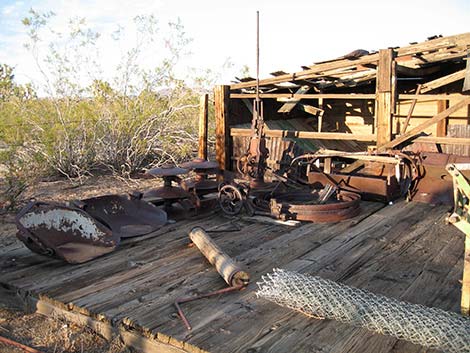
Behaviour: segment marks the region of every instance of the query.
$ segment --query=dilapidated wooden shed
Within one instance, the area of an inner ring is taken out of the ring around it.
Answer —
[[[470,71],[467,66],[468,49],[470,45],[470,33],[445,37],[437,36],[420,43],[414,43],[404,47],[382,49],[377,52],[358,50],[339,58],[302,67],[301,71],[290,73],[280,71],[272,72],[271,77],[259,80],[261,97],[264,103],[264,116],[270,156],[268,163],[276,169],[282,167],[284,155],[299,151],[314,151],[321,147],[347,151],[359,151],[377,147],[397,147],[405,142],[414,143],[413,149],[428,151],[439,151],[460,155],[469,155],[470,136],[468,103],[470,99],[464,92],[470,83]],[[233,164],[246,150],[250,134],[251,108],[256,88],[256,79],[244,78],[230,85],[219,86],[215,89],[217,154],[218,161],[223,168],[233,169]]]

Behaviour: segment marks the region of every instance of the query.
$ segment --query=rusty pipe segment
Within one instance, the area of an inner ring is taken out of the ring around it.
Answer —
[[[98,197],[65,203],[33,201],[28,204],[16,215],[16,223],[18,230],[17,237],[33,252],[61,259],[69,263],[82,263],[115,250],[122,238],[144,235],[159,229],[166,223],[167,217],[165,212],[146,202],[130,195],[107,195]]]

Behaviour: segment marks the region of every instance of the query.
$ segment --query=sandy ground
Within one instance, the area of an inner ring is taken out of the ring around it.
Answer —
[[[26,314],[17,308],[14,303],[8,302],[0,297],[0,335],[48,353],[78,352],[82,353],[130,353],[135,351],[125,348],[118,339],[108,342],[103,338],[86,328],[80,327],[44,317],[38,314]],[[65,180],[50,182],[39,182],[28,188],[21,195],[18,208],[27,203],[30,199],[62,201],[116,193],[124,193],[136,190],[146,190],[158,184],[157,180],[126,180],[108,176],[100,176],[87,179],[83,185],[77,185]],[[16,227],[14,223],[15,212],[7,212],[0,210],[0,247],[6,246],[19,241],[16,237]],[[22,350],[0,343],[0,352],[23,352]]]

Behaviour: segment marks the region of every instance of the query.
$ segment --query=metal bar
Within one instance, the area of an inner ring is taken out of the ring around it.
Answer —
[[[189,322],[180,305],[181,304],[190,302],[209,297],[227,293],[234,291],[239,290],[245,287],[243,284],[238,286],[229,287],[222,289],[218,290],[207,293],[192,297],[182,298],[178,298],[174,303],[179,315],[187,329],[189,330],[193,329]]]
[[[24,351],[30,353],[44,353],[44,352],[37,350],[28,346],[24,345],[20,343],[9,339],[2,336],[0,336],[0,342],[4,343],[8,345],[16,347],[23,350]]]

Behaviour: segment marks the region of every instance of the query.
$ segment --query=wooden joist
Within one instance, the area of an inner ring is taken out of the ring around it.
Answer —
[[[334,69],[345,68],[350,68],[362,64],[372,63],[378,61],[378,54],[372,54],[364,57],[357,60],[340,60],[335,62],[316,65],[311,68],[311,69],[298,72],[281,75],[272,78],[264,79],[260,80],[259,84],[262,86],[267,85],[279,83],[289,81],[293,81],[305,79],[319,77],[324,76],[318,73]],[[233,90],[256,86],[256,81],[251,81],[249,82],[244,82],[230,85],[230,89]]]
[[[456,104],[441,112],[432,118],[427,120],[404,134],[389,142],[378,147],[379,152],[396,147],[397,146],[415,136],[423,132],[427,128],[438,122],[443,119],[447,118],[451,114],[460,109],[470,104],[470,97],[467,97]]]
[[[319,98],[328,99],[347,99],[345,100],[354,99],[368,99],[372,100],[375,99],[375,94],[354,94],[356,93],[348,94],[324,94],[320,93],[304,94],[278,93],[261,93],[259,98],[266,99],[291,98],[300,100],[301,99],[321,99]],[[231,93],[229,98],[234,99],[255,98],[257,94],[251,93]]]
[[[399,56],[411,55],[422,52],[427,52],[459,46],[464,46],[470,44],[470,33],[465,33],[461,34],[438,38],[415,44],[399,48],[396,49],[398,57]]]
[[[425,42],[407,46],[396,49],[397,57],[401,58],[400,65],[411,67],[419,67],[422,63],[436,62],[459,58],[465,56],[465,48],[470,42],[470,32],[458,35],[434,39]],[[355,60],[345,59],[341,59],[325,62],[310,66],[305,70],[293,73],[280,74],[276,77],[260,80],[260,86],[270,85],[278,83],[313,78],[320,78],[328,75],[332,73],[338,73],[339,70],[345,70],[376,63],[379,58],[378,54],[370,54]],[[256,86],[256,80],[251,81],[238,83],[230,86],[231,90]]]
[[[467,138],[445,137],[423,136],[422,137],[418,137],[413,141],[416,142],[422,143],[437,144],[460,145],[470,146],[470,138]]]
[[[278,110],[278,113],[290,113],[300,101],[300,98],[292,98],[286,103]],[[302,86],[301,88],[297,90],[295,94],[305,94],[309,91],[310,87],[308,86]]]
[[[417,102],[417,98],[413,99],[405,121],[401,130],[401,134],[403,134],[405,133],[411,119],[411,117],[412,115]],[[421,92],[422,86],[421,84],[418,84],[416,91],[416,96],[419,96],[420,92]]]
[[[283,138],[315,139],[322,140],[345,140],[368,141],[375,141],[376,137],[374,134],[355,134],[347,133],[325,132],[300,131],[296,130],[265,130],[266,137]],[[230,128],[230,134],[232,137],[239,136],[243,136],[247,137],[251,136],[251,129],[234,128]]]
[[[465,75],[466,70],[465,69],[458,71],[432,81],[423,84],[421,89],[421,93],[425,93],[454,82],[462,79],[466,76]]]
[[[376,98],[376,94],[350,93],[346,94],[336,93],[319,93],[303,94],[299,95],[290,93],[262,93],[259,98],[266,99],[291,98],[298,99],[313,99],[358,100],[373,100]],[[468,97],[465,95],[457,93],[451,94],[398,94],[398,100],[412,100],[416,99],[421,102],[422,101],[449,100]],[[254,98],[257,96],[253,93],[231,93],[229,98],[234,99]]]

